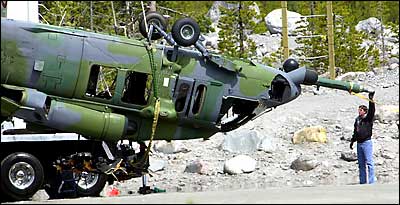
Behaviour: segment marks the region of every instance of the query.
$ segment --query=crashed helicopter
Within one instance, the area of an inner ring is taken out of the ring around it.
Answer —
[[[174,23],[169,34],[166,30],[168,21],[158,12],[148,12],[139,24],[140,32],[145,38],[141,40],[95,33],[77,29],[7,19],[1,18],[1,122],[17,116],[27,122],[27,131],[38,133],[70,132],[79,134],[95,143],[103,141],[112,144],[122,140],[137,142],[151,140],[185,140],[199,138],[207,139],[218,132],[227,132],[233,130],[278,106],[296,99],[301,93],[301,85],[314,85],[355,92],[371,92],[358,84],[319,77],[315,71],[302,67],[292,60],[285,63],[282,70],[247,60],[231,58],[220,54],[209,52],[202,43],[199,25],[191,18],[181,18]],[[40,188],[44,187],[51,198],[65,197],[62,190],[67,181],[65,176],[86,179],[85,183],[93,183],[89,188],[77,187],[78,196],[98,196],[107,180],[122,180],[140,176],[146,160],[138,160],[137,154],[129,146],[113,153],[118,160],[98,150],[83,149],[75,150],[74,146],[41,144],[30,146],[10,146],[2,142],[1,191],[5,196],[18,200],[29,198]],[[89,141],[80,141],[80,147],[90,147]],[[228,113],[233,113],[234,117],[226,118]]]

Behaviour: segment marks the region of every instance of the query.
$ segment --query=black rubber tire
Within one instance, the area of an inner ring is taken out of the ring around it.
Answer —
[[[43,168],[39,160],[31,154],[27,153],[20,152],[16,152],[9,155],[2,160],[1,165],[1,193],[11,200],[27,200],[33,196],[41,187],[43,183],[44,179],[44,173]],[[12,167],[18,163],[22,162],[28,164],[33,171],[33,176],[34,178],[31,184],[27,187],[22,189],[18,188],[11,183],[9,176],[9,172]]]
[[[172,36],[177,44],[183,46],[189,46],[193,45],[198,41],[200,34],[200,28],[196,21],[190,18],[181,18],[174,23],[172,27]],[[183,36],[183,34],[182,30],[186,28],[189,28],[192,32],[190,36],[189,35],[190,38]]]
[[[147,25],[149,26],[150,23],[154,22],[165,31],[167,27],[167,22],[163,15],[157,12],[151,11],[146,14]],[[147,38],[147,34],[146,30],[145,23],[143,16],[142,16],[139,22],[139,30],[143,37]],[[153,29],[153,34],[152,32],[151,40],[156,40],[161,38],[163,36],[155,29]]]
[[[104,188],[108,178],[106,174],[100,173],[96,173],[98,176],[97,180],[94,185],[89,188],[88,189],[84,188],[78,184],[77,188],[78,196],[82,197],[91,196],[100,196],[100,194],[103,189]]]

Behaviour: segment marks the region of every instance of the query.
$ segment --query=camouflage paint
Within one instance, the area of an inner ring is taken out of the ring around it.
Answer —
[[[198,62],[194,59],[192,59],[185,57],[178,57],[178,59],[176,63],[177,64],[181,66],[181,70],[180,74],[183,75],[191,75],[193,73]]]
[[[107,46],[107,50],[111,53],[116,55],[120,55],[129,56],[136,58],[139,56],[141,56],[141,58],[145,57],[149,58],[147,56],[147,53],[145,49],[137,49],[137,46],[144,46],[142,45],[134,45],[134,46],[130,44],[112,43],[111,43]]]
[[[257,96],[266,91],[266,90],[269,86],[275,75],[271,75],[271,73],[267,70],[261,67],[243,63],[245,62],[238,61],[234,61],[235,63],[239,65],[242,69],[240,72],[241,75],[239,83],[240,83],[240,91],[243,95],[250,96]]]
[[[126,124],[127,117],[119,114],[106,112],[100,112],[75,105],[63,102],[52,100],[50,110],[48,116],[49,121],[49,125],[60,129],[73,132],[83,133],[88,136],[101,140],[107,140],[116,141],[122,138]]]
[[[20,84],[25,85],[29,78],[31,72],[29,68],[27,67],[28,63],[28,59],[24,57],[18,48],[16,41],[10,41],[1,39],[1,45],[1,83],[6,84]]]
[[[64,39],[64,34],[52,33],[44,32],[46,33],[33,33],[33,38],[37,38],[37,43],[38,41],[39,45],[44,45],[55,48],[59,48],[61,46]]]

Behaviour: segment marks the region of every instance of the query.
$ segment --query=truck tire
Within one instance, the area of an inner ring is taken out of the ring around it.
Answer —
[[[163,15],[159,13],[154,11],[151,11],[146,14],[147,27],[148,26],[149,28],[150,23],[153,23],[160,27],[161,29],[165,31],[167,26],[167,24],[166,20]],[[143,17],[142,16],[139,22],[139,30],[143,37],[147,38],[147,34],[146,29],[145,22]],[[152,33],[151,40],[156,40],[161,38],[163,36],[154,28]]]
[[[104,187],[107,181],[107,175],[102,173],[88,172],[83,172],[79,181],[77,181],[77,188],[78,196],[82,197],[91,196],[100,196],[100,194]]]
[[[41,187],[43,183],[44,179],[44,175],[43,168],[39,160],[31,154],[27,153],[20,152],[16,152],[9,155],[2,160],[1,165],[1,193],[5,195],[7,199],[16,200],[26,200],[32,197]]]
[[[182,18],[178,20],[173,24],[171,34],[174,39],[178,45],[185,46],[190,46],[195,44],[199,38],[200,34],[200,28],[196,21],[190,18],[185,17],[187,18]]]

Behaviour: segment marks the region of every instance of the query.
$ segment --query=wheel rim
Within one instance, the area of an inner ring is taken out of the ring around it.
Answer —
[[[189,25],[185,25],[180,29],[180,33],[183,39],[187,40],[191,40],[189,39],[193,38],[195,31],[194,33],[194,29],[193,26]]]
[[[32,185],[33,182],[35,178],[35,172],[32,166],[29,164],[25,162],[18,162],[13,165],[9,171],[9,179],[13,186],[17,188],[22,190],[27,188]]]
[[[92,188],[97,183],[99,178],[99,174],[95,173],[82,172],[81,176],[78,182],[78,186],[85,190]]]

